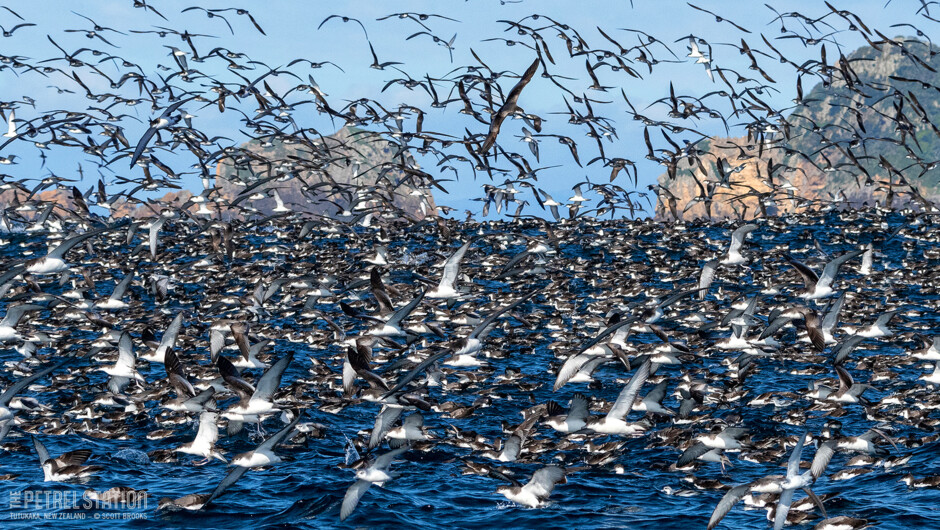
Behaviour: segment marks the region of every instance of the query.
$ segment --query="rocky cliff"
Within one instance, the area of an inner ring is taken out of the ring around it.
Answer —
[[[940,73],[931,72],[903,53],[899,47],[884,43],[880,51],[868,46],[860,48],[847,57],[851,71],[847,76],[835,69],[829,86],[819,82],[788,115],[789,130],[763,137],[763,146],[758,138],[712,138],[698,144],[705,172],[696,164],[691,168],[688,160],[680,161],[677,177],[672,181],[664,173],[657,182],[675,197],[676,212],[684,219],[707,217],[702,190],[713,186],[711,212],[713,218],[735,217],[752,218],[763,214],[813,208],[833,200],[846,202],[854,206],[877,203],[883,205],[889,192],[889,174],[893,188],[892,206],[896,208],[914,201],[913,192],[929,198],[940,196],[940,170],[934,169],[940,156],[940,130],[935,130],[928,121],[940,122]],[[907,39],[906,49],[919,51],[918,58],[940,71],[937,48]],[[656,214],[658,218],[673,219],[668,194],[660,193]],[[724,169],[730,176],[730,186],[718,186],[716,162],[723,158]],[[902,172],[908,185],[898,186],[899,179],[889,166]],[[911,123],[910,131],[899,127],[898,115]]]
[[[322,142],[332,157],[328,160],[311,160],[302,146],[288,145],[281,142],[262,142],[256,139],[242,147],[259,156],[236,164],[230,160],[219,164],[216,173],[216,185],[222,197],[230,202],[241,196],[244,205],[269,215],[276,207],[274,189],[286,207],[294,211],[329,216],[341,215],[348,210],[359,210],[391,204],[416,219],[436,215],[434,199],[429,189],[416,187],[397,166],[403,162],[414,168],[415,160],[408,154],[393,159],[398,147],[377,134],[353,127],[345,127],[334,135],[322,138]],[[248,199],[244,197],[249,186],[268,176],[271,170],[281,173],[291,173],[290,177],[274,179],[250,190]],[[263,160],[275,161],[274,165],[262,163]]]
[[[331,217],[344,214],[346,210],[387,209],[389,203],[413,219],[437,215],[433,196],[429,189],[417,187],[397,166],[402,163],[402,156],[392,159],[398,150],[380,135],[356,128],[343,128],[334,135],[317,138],[329,148],[331,160],[313,160],[303,147],[256,140],[241,146],[250,155],[240,156],[237,163],[229,159],[217,165],[214,185],[217,190],[210,194],[206,206],[217,217],[220,213],[223,218],[244,217],[248,211],[264,217],[273,213],[277,203],[272,195],[275,189],[287,208],[295,212]],[[7,190],[0,193],[0,204],[15,207],[18,216],[31,219],[39,215],[45,204],[56,203],[56,215],[70,216],[70,212],[80,212],[75,206],[71,187],[39,191],[24,205],[30,195],[26,190]],[[153,217],[166,208],[186,208],[193,214],[199,211],[198,196],[189,190],[181,189],[142,201],[135,198],[131,200],[115,199],[111,205],[111,217]],[[271,174],[272,170],[286,175],[255,187],[246,193],[249,186]],[[94,212],[102,213],[95,205],[96,199],[92,196],[85,201]],[[414,158],[407,154],[403,157],[405,163],[415,168]],[[226,207],[237,201],[239,209]]]

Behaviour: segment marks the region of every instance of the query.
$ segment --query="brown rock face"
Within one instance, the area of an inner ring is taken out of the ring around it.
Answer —
[[[680,161],[675,180],[661,174],[657,183],[669,193],[660,192],[655,215],[662,220],[674,220],[672,202],[680,219],[740,217],[744,219],[816,208],[836,202],[857,206],[867,203],[897,208],[910,205],[922,209],[933,208],[929,203],[940,195],[940,165],[935,163],[940,152],[940,135],[910,107],[915,98],[933,123],[940,122],[940,94],[930,86],[940,86],[940,73],[931,73],[903,56],[896,46],[883,45],[881,51],[870,47],[859,48],[847,58],[853,73],[850,82],[836,69],[828,87],[819,82],[787,118],[776,125],[779,131],[765,137],[713,138],[698,143],[700,165],[687,159]],[[898,113],[892,91],[904,95],[909,102],[904,108],[915,128],[911,131],[901,131],[892,117]],[[940,58],[932,56],[925,60],[940,72]],[[721,159],[727,180],[719,185],[721,172],[716,166]],[[928,86],[897,79],[922,79]],[[711,196],[710,213],[706,210],[706,196]],[[928,43],[922,43],[926,58]]]
[[[267,182],[249,191],[241,204],[257,210],[263,215],[270,215],[276,207],[273,190],[277,192],[285,206],[293,211],[316,214],[329,217],[339,215],[351,208],[357,211],[373,208],[384,211],[390,203],[415,219],[436,215],[435,202],[429,189],[416,187],[406,174],[395,167],[402,163],[402,157],[393,159],[398,147],[378,135],[361,129],[347,127],[332,135],[321,139],[333,157],[328,160],[311,160],[302,146],[289,145],[279,142],[263,144],[255,140],[243,147],[265,159],[276,161],[275,165],[261,163],[256,159],[247,159],[236,163],[229,159],[218,165],[216,173],[216,185],[224,199],[232,201],[246,193],[248,186],[271,175],[271,171],[291,175]],[[406,153],[404,163],[414,167],[415,161]],[[264,198],[248,198],[260,193],[265,194]],[[353,186],[358,188],[358,192],[351,191]]]
[[[417,186],[397,166],[404,163],[416,168],[414,159],[408,154],[392,159],[398,148],[378,135],[361,129],[345,128],[335,134],[321,139],[333,157],[328,160],[314,160],[302,146],[252,141],[242,147],[257,156],[235,161],[227,159],[216,167],[216,190],[205,203],[213,217],[231,218],[243,216],[243,210],[226,207],[239,198],[239,206],[254,210],[256,215],[265,216],[273,214],[276,204],[272,190],[276,189],[285,206],[295,212],[334,217],[351,208],[354,213],[371,209],[386,211],[391,204],[414,220],[438,215],[431,191]],[[116,198],[111,206],[111,217],[116,218],[128,217],[141,218],[156,217],[162,210],[185,208],[194,215],[201,206],[191,200],[197,196],[189,190],[169,191],[161,197],[144,200]],[[29,199],[35,209],[18,211],[17,215],[29,219],[39,215],[45,204],[56,203],[54,214],[68,217],[79,210],[74,203],[71,187],[41,191]],[[29,193],[22,190],[7,190],[0,193],[0,204],[16,208],[29,197]],[[272,171],[286,175],[255,187],[242,198],[247,186],[270,175]],[[257,199],[248,198],[260,192],[265,198]],[[95,197],[86,200],[90,207],[95,204]]]

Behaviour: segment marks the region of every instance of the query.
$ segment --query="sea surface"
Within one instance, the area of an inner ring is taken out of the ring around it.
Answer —
[[[938,237],[930,219],[899,215],[861,217],[832,213],[761,223],[746,245],[750,266],[721,270],[708,296],[722,310],[705,316],[719,320],[734,296],[772,278],[789,294],[799,287],[799,276],[780,259],[787,252],[820,271],[826,260],[813,242],[832,255],[875,241],[874,275],[860,276],[857,260],[845,266],[835,283],[858,296],[843,309],[841,323],[854,327],[871,321],[886,307],[896,307],[895,336],[863,342],[846,365],[859,381],[870,381],[872,372],[856,366],[860,359],[883,357],[893,375],[865,393],[879,417],[873,419],[860,404],[846,404],[836,416],[812,408],[814,402],[798,395],[779,406],[751,407],[747,402],[764,392],[804,392],[811,381],[834,382],[830,351],[818,356],[789,328],[781,334],[785,353],[756,358],[757,368],[738,389],[748,391],[742,399],[697,407],[690,422],[674,424],[673,418],[653,418],[651,431],[643,436],[598,438],[623,443],[609,464],[587,466],[585,450],[553,450],[564,437],[542,424],[529,437],[546,451],[503,464],[447,442],[454,428],[474,432],[490,442],[508,437],[504,427],[522,422],[520,411],[552,399],[564,406],[575,392],[612,402],[631,373],[618,364],[605,364],[594,374],[600,388],[572,382],[553,393],[554,374],[562,357],[602,330],[605,315],[620,304],[647,304],[650,296],[696,285],[701,262],[722,255],[737,224],[673,227],[652,222],[570,223],[563,228],[543,271],[506,281],[494,280],[502,265],[529,244],[521,235],[546,239],[541,223],[455,226],[452,241],[443,242],[431,225],[415,232],[389,231],[390,274],[384,280],[406,290],[392,300],[399,307],[412,298],[415,273],[436,280],[441,272],[432,266],[475,233],[483,234],[466,255],[462,270],[471,277],[469,298],[456,306],[488,313],[492,297],[508,301],[555,281],[543,294],[518,309],[520,316],[530,315],[531,329],[508,316],[486,340],[483,368],[450,368],[449,380],[469,371],[487,375],[460,392],[430,388],[432,400],[470,405],[483,396],[491,399],[468,417],[456,419],[442,413],[424,412],[425,425],[436,437],[435,442],[404,454],[391,469],[401,475],[383,487],[371,487],[350,519],[339,521],[339,504],[355,477],[345,466],[349,439],[367,439],[380,405],[355,399],[334,413],[318,410],[326,394],[337,400],[343,351],[324,320],[301,316],[305,293],[283,286],[252,322],[252,331],[274,340],[265,352],[276,357],[295,352],[281,386],[299,389],[307,409],[305,421],[322,425],[325,434],[281,447],[285,462],[249,472],[203,512],[158,511],[157,498],[211,492],[230,468],[218,461],[196,467],[196,458],[181,454],[177,463],[154,463],[147,453],[177,447],[195,436],[194,422],[171,425],[172,436],[148,441],[147,434],[159,428],[160,400],[143,398],[143,410],[124,416],[96,408],[96,420],[75,419],[74,413],[104,389],[107,376],[93,369],[103,363],[78,358],[69,370],[84,372],[78,381],[50,389],[47,377],[23,393],[52,408],[51,417],[71,418],[72,432],[57,436],[37,433],[54,456],[80,447],[93,450],[89,462],[106,468],[81,483],[46,483],[28,435],[17,426],[2,443],[0,474],[16,475],[0,484],[0,527],[86,528],[100,524],[128,528],[330,528],[334,527],[415,528],[703,528],[725,491],[698,489],[684,479],[692,472],[670,470],[682,449],[662,444],[655,433],[676,427],[701,435],[724,416],[750,429],[752,443],[808,431],[815,436],[833,416],[853,436],[881,423],[899,443],[898,449],[879,441],[892,458],[911,456],[905,464],[889,468],[875,464],[867,474],[840,482],[829,477],[846,466],[847,455],[837,455],[813,489],[818,495],[835,494],[825,503],[829,515],[865,518],[881,529],[940,528],[940,489],[911,489],[900,478],[940,476],[940,445],[935,438],[936,408],[917,426],[903,417],[904,409],[921,409],[938,391],[918,380],[933,364],[909,359],[915,332],[930,337],[938,332]],[[192,264],[211,250],[207,235],[183,236],[168,222],[157,264],[133,245],[95,243],[95,256],[78,246],[68,261],[95,270],[98,296],[108,296],[120,272],[97,265],[105,255],[138,267],[131,290],[141,306],[103,315],[132,329],[138,354],[145,349],[140,338],[141,325],[151,322],[158,336],[179,309],[188,314],[177,350],[185,364],[208,365],[208,321],[233,315],[205,300],[215,287],[235,296],[250,296],[259,277],[267,281],[286,274],[334,272],[344,285],[364,271],[380,234],[367,228],[340,237],[314,232],[301,244],[318,258],[292,259],[298,226],[240,232],[236,264],[244,273],[214,274],[202,281]],[[670,380],[664,405],[678,411],[677,383],[690,369],[722,386],[738,353],[712,348],[714,341],[731,333],[725,326],[702,335],[678,313],[695,311],[698,303],[691,295],[669,310],[662,326],[694,350],[688,363],[661,366],[657,374]],[[501,466],[523,482],[543,464],[583,467],[555,489],[546,508],[517,507],[495,492],[503,482],[495,478],[464,473],[466,459]],[[118,485],[148,491],[147,505],[127,511],[23,505],[48,491],[80,496],[87,489],[103,491]],[[39,356],[81,355],[101,332],[87,322],[27,318],[23,332],[63,332],[55,346],[39,349]],[[693,474],[731,486],[783,471],[789,447],[777,461],[754,463],[729,452],[731,467],[702,463]],[[342,314],[341,299],[364,309],[371,305],[367,282],[356,291],[321,298],[314,307],[343,325],[353,338],[367,326]],[[7,265],[25,257],[24,248],[43,254],[45,234],[6,234],[2,253]],[[763,510],[747,510],[739,503],[718,528],[770,528]],[[218,443],[228,457],[253,448],[260,441],[252,428]],[[163,366],[140,360],[137,366],[148,383],[130,395],[167,385]],[[162,272],[172,277],[168,303],[155,304],[147,279]],[[17,377],[10,374],[23,357],[8,344],[1,351],[3,388]],[[128,440],[99,439],[86,433],[88,428],[118,421]],[[797,299],[790,295],[768,296],[755,312],[765,325],[770,309]],[[335,373],[327,390],[310,368],[320,362]],[[72,286],[42,277],[43,290],[60,295]],[[629,342],[638,347],[659,342],[651,333],[633,333]],[[556,316],[564,321],[563,337],[554,337],[546,326]],[[498,381],[507,368],[522,371],[519,382]],[[276,415],[263,424],[269,435],[283,425]],[[446,334],[466,334],[469,328],[443,324]],[[805,427],[780,421],[790,415],[805,418]],[[40,416],[20,412],[28,429]],[[572,304],[565,312],[553,308],[554,299]],[[888,396],[899,397],[899,405],[878,405]],[[816,450],[808,445],[802,457],[808,462]],[[235,398],[222,397],[220,408],[233,403]],[[627,420],[638,421],[643,413],[633,411]],[[796,528],[811,528],[818,515]],[[802,373],[817,366],[819,374]]]

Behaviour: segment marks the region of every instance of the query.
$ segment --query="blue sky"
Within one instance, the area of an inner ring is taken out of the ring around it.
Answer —
[[[327,65],[316,70],[299,63],[290,69],[302,77],[311,73],[335,109],[361,97],[378,100],[389,110],[404,102],[427,110],[424,129],[462,137],[465,129],[485,135],[486,126],[457,113],[461,104],[431,110],[426,92],[395,84],[382,93],[387,82],[402,75],[391,69],[380,71],[369,68],[372,59],[365,35],[357,24],[334,19],[316,28],[330,13],[354,17],[363,22],[380,61],[402,61],[401,68],[415,79],[449,77],[458,66],[474,64],[471,48],[494,70],[521,73],[534,58],[534,52],[520,45],[510,47],[500,41],[484,42],[488,38],[520,39],[499,20],[518,20],[535,12],[575,28],[592,47],[613,47],[598,34],[597,26],[627,47],[637,43],[637,35],[621,28],[640,29],[669,44],[681,62],[657,65],[651,76],[640,62],[633,66],[645,76],[640,80],[602,69],[597,70],[602,84],[615,87],[606,92],[589,90],[583,57],[568,58],[563,41],[549,31],[544,32],[557,64],[549,67],[553,73],[575,78],[565,82],[573,91],[610,104],[594,104],[595,112],[613,120],[619,139],[604,146],[607,157],[623,157],[637,162],[641,192],[663,172],[661,166],[646,160],[642,125],[632,120],[619,93],[622,88],[639,111],[653,119],[666,119],[667,106],[644,107],[667,95],[671,81],[677,93],[700,96],[723,87],[708,80],[703,68],[687,58],[687,40],[676,40],[693,33],[712,44],[713,63],[750,75],[747,59],[734,48],[719,43],[739,43],[742,36],[752,48],[767,50],[759,36],[779,37],[780,25],[763,2],[723,2],[702,0],[697,3],[753,31],[749,35],[677,1],[600,2],[470,0],[465,2],[267,2],[263,4],[199,3],[203,7],[247,7],[268,35],[258,34],[246,17],[225,13],[235,32],[233,36],[222,20],[209,18],[201,11],[180,12],[194,2],[151,2],[170,22],[125,2],[21,2],[7,5],[38,26],[21,28],[10,38],[0,38],[2,54],[26,56],[33,62],[61,55],[47,39],[47,34],[68,51],[90,46],[138,64],[147,76],[159,81],[157,64],[173,65],[167,45],[187,49],[177,36],[102,34],[118,48],[64,29],[87,29],[91,24],[71,11],[83,14],[100,24],[126,32],[163,26],[213,36],[194,39],[201,54],[219,45],[271,67],[285,66],[294,58],[334,62],[346,72]],[[571,186],[586,179],[606,182],[610,169],[585,163],[599,154],[593,140],[584,136],[584,130],[565,123],[563,93],[548,80],[537,76],[523,92],[519,105],[546,119],[544,132],[571,136],[578,144],[583,168],[573,163],[567,149],[552,138],[542,139],[539,166],[561,166],[539,172],[539,186],[560,202],[571,196]],[[30,71],[16,75],[9,68],[0,72],[0,100],[11,101],[27,96],[36,100],[36,108],[19,105],[16,118],[27,121],[53,109],[85,109],[92,103],[81,93],[59,93],[53,86],[78,90],[75,83],[56,72],[46,78]],[[19,154],[18,164],[3,168],[16,179],[41,178],[48,169],[62,177],[77,178],[76,165],[82,163],[86,175],[83,190],[98,180],[94,159],[74,149],[51,151],[45,169],[40,169],[38,151],[26,142],[15,142],[0,155]],[[932,37],[935,23],[913,15],[921,3],[915,0],[894,0],[885,8],[883,2],[831,2],[854,11],[870,26],[890,36],[915,34],[911,28],[890,28],[891,23],[913,22]],[[195,116],[193,125],[212,136],[218,134],[243,142],[238,114],[194,104],[184,107]],[[489,179],[463,168],[457,182],[447,183],[450,195],[436,194],[437,203],[480,212],[481,204],[470,200]],[[778,93],[766,90],[765,101],[784,109],[796,94],[793,68],[763,57],[760,65],[776,82]],[[409,19],[375,20],[396,12],[437,13],[460,21],[431,18],[425,22],[435,35],[447,41],[456,34],[453,63],[446,48],[435,44],[428,35],[406,38],[423,28]],[[294,114],[296,122],[329,135],[336,129],[329,119],[305,105]],[[797,63],[818,58],[818,49],[804,47],[797,39],[773,40],[776,47]],[[830,12],[821,1],[770,2],[780,11],[797,11],[814,17]],[[499,137],[500,144],[528,156],[528,149],[519,141],[521,122],[508,120]],[[141,119],[141,126],[126,125],[128,138],[133,145],[151,117],[149,104],[116,109]],[[125,159],[100,170],[110,182],[117,176],[139,178],[140,168],[128,169]],[[190,65],[218,79],[238,80],[218,61]],[[864,43],[854,32],[842,32],[833,36],[846,54]],[[687,123],[708,134],[725,135],[724,128],[716,119]],[[104,79],[79,68],[79,76],[96,91],[111,91]],[[299,81],[281,75],[269,83],[282,94]],[[435,167],[436,159],[420,158],[425,170],[434,175],[454,176]],[[20,21],[0,9],[0,26],[9,27]],[[732,136],[742,136],[741,119],[729,119]],[[121,75],[108,61],[97,66],[109,76]],[[188,176],[183,184],[198,191],[199,180]],[[516,80],[508,77],[500,81],[505,93]],[[252,79],[266,70],[262,67],[242,74]],[[828,43],[830,62],[839,55],[834,44]],[[435,84],[444,99],[449,91],[443,81]],[[846,25],[832,15],[827,20],[841,29]],[[120,93],[137,96],[128,83]],[[660,47],[659,59],[674,59]],[[68,72],[72,70],[63,62],[52,63]],[[538,207],[529,196],[531,214]],[[801,30],[792,18],[786,25]],[[183,169],[193,161],[182,158]],[[512,168],[502,161],[496,167]]]

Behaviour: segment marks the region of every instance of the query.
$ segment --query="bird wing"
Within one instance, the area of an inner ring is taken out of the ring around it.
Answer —
[[[293,351],[280,359],[266,370],[258,381],[254,392],[251,399],[258,399],[269,400],[280,385],[281,379],[286,369],[290,363],[293,357]]]
[[[512,434],[507,440],[504,445],[500,456],[502,456],[508,461],[515,461],[521,452],[523,442],[522,437],[516,434]]]
[[[162,351],[165,353],[169,349],[174,347],[182,324],[183,317],[183,313],[179,312],[175,317],[165,331],[158,346],[157,351]]]
[[[8,308],[7,312],[2,321],[0,321],[0,326],[15,327],[19,322],[19,321],[26,312],[43,309],[43,307],[37,304],[19,304]]]
[[[399,379],[395,386],[383,395],[382,399],[389,397],[399,391],[423,371],[439,360],[454,354],[454,351],[448,348],[445,348],[431,355],[406,374]]]
[[[636,397],[640,389],[646,381],[649,376],[651,368],[651,362],[648,358],[636,371],[619,395],[617,399],[607,415],[611,419],[623,419],[631,410]]]
[[[347,358],[344,360],[342,372],[342,383],[344,392],[351,393],[353,389],[357,372],[349,360],[348,355],[354,348],[349,348],[347,352]]]
[[[354,511],[363,495],[371,486],[371,482],[360,480],[356,480],[347,490],[342,503],[340,514],[340,521],[344,520]]]
[[[761,340],[770,336],[774,334],[785,325],[792,320],[790,317],[784,316],[779,316],[772,320],[764,329],[759,336],[757,340]]]
[[[516,108],[518,99],[522,90],[529,82],[536,72],[540,63],[540,59],[536,58],[509,93],[503,105],[493,116],[489,131],[487,136],[480,148],[480,152],[484,154],[494,145],[502,123]]]
[[[136,146],[135,151],[131,159],[129,167],[132,168],[140,157],[147,144],[157,131],[157,129],[151,126],[145,132]],[[196,96],[192,96],[178,101],[167,107],[161,115],[161,118],[166,118],[179,107],[195,97]]]
[[[371,291],[379,306],[379,310],[381,314],[387,314],[393,312],[392,302],[386,289],[382,281],[381,275],[377,268],[373,268],[370,274],[370,279]]]
[[[729,249],[729,253],[735,253],[739,252],[743,244],[745,238],[747,234],[757,229],[759,225],[753,224],[747,224],[736,229],[732,234],[732,238]]]
[[[699,442],[686,449],[680,456],[676,463],[676,467],[684,467],[712,449],[700,442]]]
[[[589,414],[588,407],[588,402],[587,397],[580,393],[576,393],[571,400],[567,417],[570,420],[586,420]]]
[[[574,375],[578,373],[587,362],[595,357],[584,354],[577,354],[568,357],[559,370],[554,385],[554,390],[557,391],[569,381]]]
[[[130,283],[134,277],[134,273],[130,272],[124,276],[120,282],[118,282],[109,298],[112,300],[120,300],[124,295]]]
[[[444,266],[441,280],[439,285],[439,289],[454,289],[454,285],[458,276],[460,264],[470,245],[474,242],[475,238],[471,238],[447,259]]]
[[[69,466],[79,466],[85,463],[92,454],[91,450],[87,449],[81,449],[68,452],[54,459],[58,468],[63,468]]]
[[[842,342],[837,351],[833,362],[837,365],[843,362],[846,357],[856,348],[859,343],[865,340],[865,337],[858,335],[853,335]]]
[[[846,292],[842,291],[837,299],[831,306],[822,320],[821,329],[826,330],[832,330],[837,322],[838,317],[846,298]]]
[[[825,348],[825,337],[820,326],[820,321],[817,314],[812,309],[807,309],[804,313],[804,321],[807,332],[813,346],[816,350],[822,352]]]
[[[750,488],[750,484],[743,484],[730,489],[721,499],[713,512],[707,526],[707,530],[713,530],[725,515],[730,511],[733,506],[747,494]]]
[[[142,136],[135,148],[135,151],[131,159],[129,167],[132,168],[137,161],[140,157],[143,151],[147,144],[150,140],[156,133],[157,129],[153,127],[149,127]]]
[[[46,258],[53,258],[62,259],[67,252],[76,245],[91,237],[101,234],[112,229],[113,228],[104,228],[83,233],[68,239],[59,244],[57,247],[47,254]]]
[[[787,472],[787,478],[792,478],[799,474],[800,462],[802,453],[807,437],[807,432],[804,431],[793,450],[788,461]]]
[[[155,260],[156,256],[156,252],[158,244],[160,230],[165,223],[167,218],[162,216],[160,219],[153,223],[151,225],[149,229],[149,246],[151,253],[151,255]]]
[[[347,360],[354,372],[368,381],[370,385],[379,387],[388,390],[388,386],[385,382],[382,377],[372,372],[370,364],[370,347],[354,347],[350,346],[347,350]]]
[[[503,314],[519,305],[539,293],[542,289],[536,289],[513,302],[493,312],[489,315],[471,331],[469,337],[485,337],[488,333],[488,329],[493,322]]]
[[[880,314],[873,325],[877,326],[881,326],[886,325],[888,321],[892,319],[897,313],[898,310],[890,311]]]
[[[796,260],[789,256],[787,256],[787,260],[790,265],[794,267],[801,276],[807,289],[814,289],[818,283],[819,279],[815,272],[804,264]]]
[[[726,427],[722,432],[726,435],[734,439],[738,439],[745,435],[749,432],[747,428],[743,427]]]
[[[855,250],[841,255],[827,263],[821,275],[818,280],[818,285],[823,286],[831,286],[832,283],[839,269],[845,262],[854,258],[862,254],[865,250]]]
[[[542,499],[547,498],[551,493],[557,483],[566,483],[566,472],[563,468],[556,466],[546,466],[536,471],[528,482],[522,488],[529,491],[536,497]]]
[[[623,327],[631,325],[636,322],[636,317],[631,317],[620,321],[608,327],[597,335],[591,340],[586,343],[579,349],[578,354],[582,353],[590,348],[591,348],[608,336]]]
[[[233,485],[249,468],[239,466],[235,466],[223,479],[217,486],[210,495],[207,501],[202,506],[200,509],[204,509],[210,502],[221,495],[225,490]]]
[[[407,427],[411,427],[418,428],[422,427],[424,423],[424,417],[419,413],[417,412],[410,415],[403,420],[403,425]]]
[[[370,438],[369,445],[370,449],[377,447],[381,442],[385,435],[401,415],[403,409],[399,407],[383,406],[376,418]]]
[[[828,516],[825,509],[822,501],[809,487],[805,487],[803,490],[814,504],[819,508],[822,514],[823,518],[827,518]]]
[[[219,437],[217,424],[218,414],[215,412],[205,411],[200,414],[198,430],[194,441],[199,441],[211,446],[217,442]]]
[[[425,295],[425,291],[422,291],[418,296],[413,299],[410,303],[394,312],[386,323],[391,326],[398,326],[402,320],[408,316],[417,306],[421,301]]]
[[[298,411],[293,421],[276,433],[260,444],[254,451],[260,451],[273,449],[276,445],[280,443],[291,434],[303,415],[303,411]]]
[[[39,441],[37,437],[32,436],[32,440],[41,464],[44,463],[50,459],[50,455],[48,451],[44,445]]]
[[[223,332],[218,330],[210,330],[210,355],[212,362],[215,362],[217,356],[225,344],[225,336]]]
[[[814,480],[821,477],[836,451],[837,446],[835,441],[827,441],[819,446],[812,462],[810,470]]]
[[[164,367],[166,371],[168,380],[180,397],[192,398],[197,395],[194,388],[187,378],[183,370],[182,364],[179,359],[174,350],[171,349],[166,352]]]
[[[250,348],[247,337],[248,327],[245,323],[241,322],[230,324],[230,329],[236,344],[238,347],[241,354],[246,361],[250,359]]]
[[[786,489],[781,494],[776,509],[776,513],[774,523],[774,530],[781,530],[785,524],[795,490],[791,489]]]
[[[216,360],[216,365],[224,382],[243,399],[248,399],[255,393],[255,387],[243,379],[238,371],[227,358],[223,356],[219,356]]]
[[[122,367],[129,371],[134,369],[136,361],[136,358],[133,351],[132,339],[129,333],[123,332],[120,337],[118,345],[118,350],[119,354],[116,366]]]
[[[715,277],[718,264],[718,260],[708,260],[703,266],[700,275],[698,287],[702,291],[698,294],[702,298],[704,298],[708,288],[710,287]]]
[[[665,396],[666,391],[669,382],[664,380],[655,386],[643,399],[644,401],[648,400],[654,403],[661,403]]]
[[[394,460],[397,457],[410,449],[410,446],[406,445],[395,449],[391,450],[377,457],[373,463],[373,467],[384,470],[388,468]]]
[[[840,366],[835,366],[835,369],[839,378],[840,386],[838,394],[841,395],[848,391],[854,383],[854,381],[850,373]]]
[[[0,406],[4,407],[8,406],[12,398],[20,391],[36,380],[47,375],[56,369],[63,366],[72,360],[70,359],[59,363],[46,367],[20,379],[6,388],[0,396]]]

